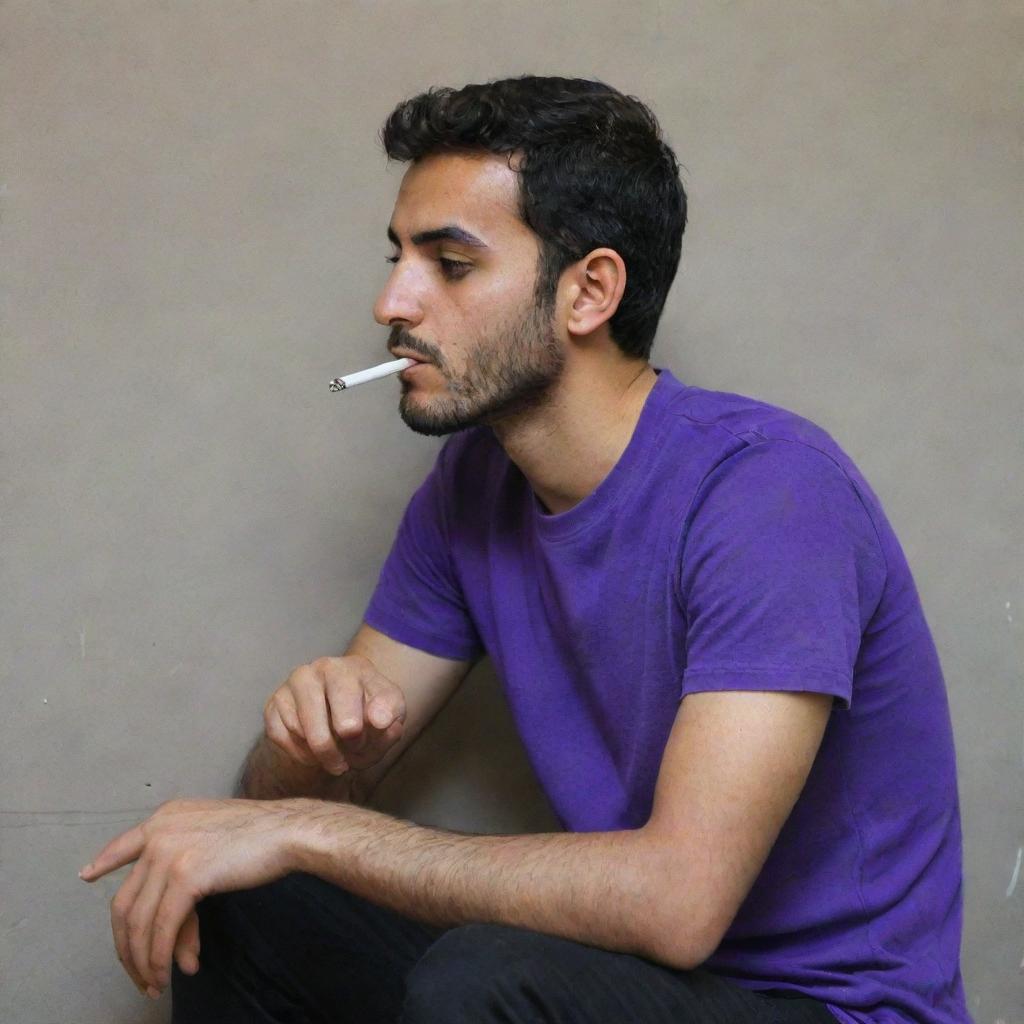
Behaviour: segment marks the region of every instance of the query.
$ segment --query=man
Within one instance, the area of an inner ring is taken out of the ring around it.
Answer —
[[[960,971],[961,847],[954,750],[942,673],[905,558],[877,498],[829,434],[797,415],[749,398],[687,386],[647,357],[678,264],[687,208],[676,161],[648,108],[599,82],[529,77],[420,95],[395,109],[382,132],[388,156],[409,162],[388,230],[394,269],[374,308],[394,354],[422,362],[402,373],[401,416],[416,432],[450,436],[408,507],[359,631],[343,657],[321,658],[294,671],[265,704],[265,733],[246,762],[237,801],[175,801],[110,843],[82,875],[90,880],[135,860],[111,908],[115,945],[133,980],[155,997],[173,975],[175,1021],[628,1022],[967,1022]],[[484,652],[493,659],[533,766],[565,832],[522,836],[477,836],[418,826],[360,806]]]

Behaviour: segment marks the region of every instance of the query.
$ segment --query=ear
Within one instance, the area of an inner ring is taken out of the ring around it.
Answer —
[[[623,259],[614,249],[600,248],[592,251],[569,270],[571,305],[566,325],[569,332],[576,335],[589,335],[610,319],[617,309],[625,289],[626,271]]]

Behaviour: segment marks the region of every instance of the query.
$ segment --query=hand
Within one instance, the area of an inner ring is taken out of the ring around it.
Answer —
[[[401,737],[406,713],[405,697],[399,686],[379,673],[370,660],[359,654],[340,657],[324,657],[294,670],[289,677],[269,698],[264,708],[265,731],[268,738],[294,760],[308,767],[319,766],[331,774],[339,776],[350,768],[361,770],[378,763]]]
[[[135,860],[135,864],[111,902],[111,924],[118,957],[139,990],[155,998],[169,982],[172,954],[182,971],[193,975],[199,968],[199,935],[195,904],[214,893],[254,887],[274,880],[293,870],[289,855],[297,819],[307,801],[177,800],[163,804],[150,818],[112,840],[79,875],[89,883]]]

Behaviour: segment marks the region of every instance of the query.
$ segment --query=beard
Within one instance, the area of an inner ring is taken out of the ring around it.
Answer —
[[[551,323],[552,304],[537,303],[518,321],[489,338],[473,352],[463,373],[455,377],[436,353],[425,352],[422,343],[401,331],[392,332],[390,346],[408,348],[429,357],[445,378],[448,394],[438,397],[412,399],[415,383],[403,380],[399,411],[405,424],[417,433],[433,436],[446,435],[478,425],[491,425],[499,420],[543,405],[562,373],[566,362],[565,354]]]

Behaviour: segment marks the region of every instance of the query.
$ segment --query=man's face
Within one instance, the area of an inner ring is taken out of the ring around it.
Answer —
[[[553,308],[540,309],[535,291],[539,251],[538,239],[517,216],[517,177],[502,156],[432,155],[410,166],[402,182],[389,228],[395,266],[375,305],[374,319],[391,329],[388,351],[405,350],[429,361],[402,372],[401,416],[410,428],[422,434],[441,435],[496,420],[542,403],[563,370],[566,356],[554,326]]]

